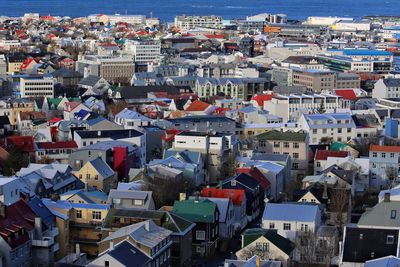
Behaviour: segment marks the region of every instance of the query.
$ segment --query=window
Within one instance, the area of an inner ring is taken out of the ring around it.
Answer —
[[[318,161],[317,160],[316,165],[317,167],[321,167],[321,163]]]
[[[293,157],[294,159],[298,159],[299,157],[299,153],[293,153]]]
[[[342,128],[338,128],[338,133],[342,133]]]
[[[351,133],[351,128],[347,128],[347,133]]]
[[[284,149],[285,148],[289,148],[289,142],[283,142]]]
[[[109,266],[109,261],[105,261],[104,264],[105,267],[109,267],[110,265]]]
[[[280,146],[280,142],[274,142],[274,148],[279,148]]]
[[[92,219],[97,220],[101,220],[101,211],[92,211]]]
[[[143,204],[143,200],[140,200],[137,199],[133,200],[133,205],[136,206],[142,206]]]
[[[275,229],[275,223],[271,222],[269,225],[269,229]]]
[[[390,153],[390,158],[394,158],[394,153]]]
[[[257,242],[256,245],[256,249],[257,251],[268,252],[269,250],[269,245],[270,244],[266,243]]]
[[[205,231],[203,231],[197,230],[196,233],[196,240],[205,240]]]
[[[391,219],[396,219],[396,210],[391,210],[391,217],[390,215]]]
[[[387,242],[385,243],[390,245],[394,244],[394,236],[392,235],[387,235],[386,241]]]
[[[301,231],[303,231],[307,232],[308,230],[308,225],[306,224],[301,224]]]
[[[296,162],[292,164],[292,169],[296,169],[294,170],[299,169],[299,163]]]
[[[82,210],[76,210],[76,218],[82,218]]]
[[[291,230],[291,224],[289,223],[284,223],[283,225],[283,229],[286,230]]]
[[[293,143],[293,148],[299,148],[299,143]]]
[[[373,152],[372,155],[372,157],[376,158],[377,156],[377,152]]]
[[[121,203],[121,199],[119,198],[113,198],[112,203],[115,204],[120,204]]]
[[[315,134],[317,134],[317,129],[313,129],[312,133]]]
[[[381,153],[381,157],[384,158],[386,158],[386,153]]]

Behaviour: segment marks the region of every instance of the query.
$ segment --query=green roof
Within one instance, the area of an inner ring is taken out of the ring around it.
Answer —
[[[256,136],[258,140],[271,140],[290,141],[295,141],[302,142],[306,141],[307,133],[294,132],[288,131],[284,132],[273,130],[258,135]]]
[[[54,105],[55,107],[59,107],[57,106],[61,103],[62,99],[63,98],[49,98],[47,99],[49,106]]]
[[[294,248],[294,244],[289,240],[283,237],[277,233],[277,230],[257,228],[252,228],[254,229],[248,229],[242,234],[243,236],[243,245],[244,247],[248,245],[256,240],[262,236],[269,240],[272,243],[281,250],[288,255],[292,252]]]
[[[207,199],[202,199],[196,202],[195,200],[175,201],[172,212],[190,221],[194,222],[213,223],[215,218],[214,219],[215,210],[217,209],[217,205],[213,202]]]
[[[335,142],[330,145],[330,150],[335,151],[340,151],[344,149],[346,146],[347,148],[347,144],[344,144],[339,142]]]

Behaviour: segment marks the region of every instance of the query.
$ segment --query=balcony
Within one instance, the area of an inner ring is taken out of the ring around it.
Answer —
[[[44,237],[40,240],[32,240],[32,246],[41,247],[48,247],[52,246],[55,242],[54,243],[54,238],[52,237]]]

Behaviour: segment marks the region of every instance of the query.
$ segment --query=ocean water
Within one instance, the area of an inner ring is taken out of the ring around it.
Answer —
[[[257,0],[144,0],[0,0],[0,15],[16,16],[20,16],[28,12],[37,12],[44,15],[67,15],[72,17],[85,16],[98,13],[113,14],[117,13],[124,14],[143,14],[148,16],[152,15],[159,18],[165,22],[173,21],[174,16],[181,14],[198,15],[213,14],[223,16],[224,19],[237,18],[242,18],[248,15],[254,15],[260,13],[283,13],[288,15],[290,19],[303,19],[309,16],[340,16],[360,18],[366,15],[396,15],[400,16],[400,0],[265,0],[261,1]]]

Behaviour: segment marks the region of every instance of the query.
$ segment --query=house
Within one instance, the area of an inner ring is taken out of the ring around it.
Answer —
[[[292,174],[296,176],[300,176],[304,175],[308,172],[309,154],[309,138],[307,132],[297,132],[285,131],[287,132],[273,130],[268,132],[260,134],[255,136],[256,140],[255,149],[258,153],[285,154],[291,156],[292,162]]]
[[[235,120],[228,118],[224,116],[198,115],[194,115],[190,116],[187,116],[179,118],[169,119],[169,122],[171,122],[174,129],[181,131],[190,131],[201,132],[206,133],[210,131],[217,132],[230,133],[234,133],[238,134],[236,128],[237,128]]]
[[[400,79],[398,78],[388,78],[384,79],[382,78],[377,81],[374,85],[374,87],[372,91],[372,97],[375,98],[399,98],[400,96],[400,91],[399,93],[400,85]]]
[[[175,214],[197,224],[196,225],[193,230],[192,243],[192,250],[194,256],[202,258],[209,257],[215,254],[219,239],[219,213],[218,206],[212,201],[205,199],[201,200],[197,198],[193,200],[189,200],[175,201],[172,211]]]
[[[136,266],[141,267],[145,267],[151,265],[152,261],[151,257],[150,257],[140,249],[133,245],[130,241],[123,240],[116,244],[111,242],[110,248],[106,250],[102,253],[96,258],[87,265],[88,267],[93,266],[105,266],[126,267],[130,266],[134,262]]]
[[[315,175],[319,174],[324,170],[331,166],[327,166],[328,157],[329,158],[333,157],[336,158],[349,158],[350,154],[348,151],[337,151],[325,150],[317,149],[315,154],[314,161],[314,173]]]
[[[122,110],[122,111],[115,115],[114,122],[118,124],[118,125],[122,125],[125,129],[136,129],[139,127],[146,126],[150,126],[152,120],[149,118],[135,111],[130,110],[126,108]]]
[[[245,191],[238,189],[223,189],[217,188],[207,187],[203,188],[199,195],[202,197],[207,197],[216,198],[231,199],[232,201],[234,213],[234,230],[237,231],[244,229],[247,224],[247,220],[246,207],[247,209]]]
[[[70,155],[69,160],[69,165],[76,171],[82,168],[83,165],[92,160],[99,157],[109,165],[112,169],[118,173],[119,180],[128,177],[129,171],[132,168],[136,168],[141,166],[142,160],[140,156],[140,151],[137,146],[131,143],[123,141],[103,141],[98,143],[97,143],[80,148]]]
[[[101,116],[96,117],[98,118],[94,118],[86,121],[87,125],[87,129],[92,131],[101,130],[114,130],[118,129],[119,130],[123,129],[123,127],[113,122],[108,120],[105,118]]]
[[[391,146],[375,145],[371,145],[369,151],[370,178],[370,186],[377,188],[386,188],[392,186],[398,181],[399,168],[398,168],[400,160],[400,146]]]
[[[75,141],[70,141],[47,142],[37,142],[35,143],[36,147],[36,160],[39,162],[45,160],[59,161],[61,163],[67,163],[69,155],[75,151],[78,147]]]
[[[207,199],[217,204],[219,212],[219,236],[222,242],[224,240],[229,242],[232,238],[235,232],[234,221],[235,223],[235,217],[233,203],[231,199],[229,198],[215,198],[207,196],[208,197],[199,197],[199,199]],[[193,196],[192,196],[188,198],[193,200],[197,197]]]
[[[270,260],[282,262],[281,263],[283,267],[290,266],[294,248],[295,248],[295,244],[288,239],[278,234],[277,230],[254,228],[250,228],[245,230],[242,234],[242,248],[236,252],[236,255],[239,260],[247,260],[253,257],[254,255],[258,257],[262,260]]]
[[[123,227],[136,223],[148,220],[152,220],[155,224],[168,230],[172,231],[170,238],[173,243],[171,247],[171,266],[183,266],[190,265],[192,258],[192,230],[195,226],[195,224],[169,211],[161,210],[117,209],[111,208],[103,224],[102,229],[103,233],[107,231],[112,232]]]
[[[204,102],[200,100],[196,100],[191,103],[185,108],[185,112],[194,115],[209,115],[213,113],[215,111],[216,107],[208,103]]]
[[[138,150],[139,166],[143,166],[146,161],[146,138],[145,134],[133,129],[124,129],[120,130],[114,129],[109,130],[78,130],[74,132],[73,136],[75,141],[80,149],[85,148],[88,146],[96,144],[100,142],[112,141],[113,140],[120,142],[127,143],[135,146]]]
[[[267,229],[276,229],[280,235],[294,242],[299,231],[310,231],[314,233],[316,232],[321,224],[321,212],[318,205],[298,203],[267,203],[262,217],[262,228]],[[286,211],[283,214],[282,210]]]
[[[399,257],[399,227],[382,227],[376,226],[372,227],[368,226],[348,225],[344,229],[342,250],[341,250],[339,255],[340,259],[339,266],[344,267],[362,267],[368,261],[388,256],[394,256]]]
[[[109,90],[110,84],[104,78],[93,75],[89,75],[78,82],[78,87],[83,89],[84,91],[84,95],[102,95],[107,92],[108,88]]]
[[[130,242],[137,248],[150,258],[151,265],[157,263],[161,266],[170,266],[170,250],[172,243],[170,239],[171,231],[157,225],[151,220],[147,220],[120,228],[99,242],[99,250],[100,254],[107,250],[115,244],[123,240],[126,240]]]
[[[256,179],[247,174],[241,173],[233,177],[226,180],[222,182],[222,189],[239,189],[245,191],[246,199],[246,212],[249,222],[255,220],[261,213],[264,206],[264,198],[265,194],[260,182]]]
[[[351,115],[352,114],[340,113],[326,113],[322,114],[304,114],[298,119],[298,124],[300,128],[309,132],[310,141],[310,145],[329,144],[336,141],[339,142],[346,142],[351,140],[356,134],[356,126]]]
[[[109,193],[111,189],[116,188],[118,180],[117,177],[117,173],[105,162],[99,157],[86,162],[77,172],[73,173],[77,177],[84,183],[87,188],[92,188],[96,191],[98,189],[106,193]]]
[[[271,196],[271,183],[269,180],[270,175],[268,175],[268,178],[266,174],[265,174],[255,166],[250,167],[237,168],[235,173],[239,174],[243,173],[248,175],[250,176],[259,182],[262,189],[264,193],[264,199],[266,198],[270,198]],[[272,169],[271,167],[269,174],[274,171],[273,167]]]
[[[143,191],[112,189],[108,195],[107,203],[118,209],[132,209],[151,210],[155,210],[155,205],[152,193],[151,191]]]
[[[16,202],[20,199],[20,182],[18,178],[14,177],[0,177],[0,203],[2,203],[5,205],[10,205]]]

